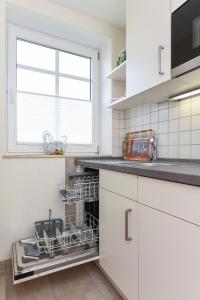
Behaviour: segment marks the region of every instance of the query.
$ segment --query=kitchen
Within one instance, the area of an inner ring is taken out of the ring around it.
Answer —
[[[0,64],[1,68],[0,93],[0,154],[1,198],[0,221],[1,250],[0,255],[0,299],[100,299],[159,300],[200,299],[199,274],[200,220],[199,216],[200,176],[200,60],[200,5],[198,0],[147,1],[143,0],[111,1],[86,1],[54,0],[1,0],[0,5]]]

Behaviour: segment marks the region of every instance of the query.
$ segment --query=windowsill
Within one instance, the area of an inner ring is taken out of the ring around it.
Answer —
[[[50,159],[55,158],[59,158],[76,157],[92,157],[109,156],[107,155],[100,155],[96,153],[66,153],[63,155],[49,155],[41,153],[6,153],[2,155],[2,158],[5,159],[22,158],[22,159],[27,158],[46,158]]]

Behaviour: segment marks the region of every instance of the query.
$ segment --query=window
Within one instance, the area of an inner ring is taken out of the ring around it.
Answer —
[[[13,152],[42,152],[42,133],[47,130],[57,139],[66,134],[68,141],[67,152],[96,152],[98,141],[98,123],[97,110],[98,106],[97,83],[98,79],[97,64],[97,51],[95,50],[42,34],[10,25],[9,27],[8,54],[8,151]]]

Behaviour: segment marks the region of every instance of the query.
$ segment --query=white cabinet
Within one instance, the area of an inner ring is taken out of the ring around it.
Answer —
[[[138,179],[138,201],[146,205],[159,210],[168,214],[172,215],[200,226],[200,188],[196,186],[192,186],[184,184],[182,184],[161,180],[154,179],[150,178],[140,177]]]
[[[100,264],[103,269],[128,300],[138,300],[138,255],[137,216],[137,203],[131,200],[104,189],[100,188],[100,199],[99,203],[100,207],[99,215],[100,219]],[[131,238],[131,240],[127,239]]]
[[[158,85],[171,78],[171,19],[170,0],[163,0],[165,1],[155,0],[148,1],[146,0],[127,0],[127,16],[126,31],[127,53],[126,85],[126,93],[128,97],[139,93]]]
[[[100,264],[103,269],[128,300],[200,300],[200,287],[199,283],[200,273],[200,219],[199,215],[200,207],[200,188],[198,187],[175,183],[105,170],[100,170],[100,199],[99,203],[100,207],[99,215],[100,219]],[[130,241],[127,237],[131,237]]]
[[[173,12],[182,5],[186,2],[188,1],[186,0],[171,0],[171,11]]]
[[[140,300],[194,300],[200,300],[200,286],[199,282],[200,274],[200,228],[197,226],[181,220],[145,206],[139,204],[139,252],[139,290]]]
[[[107,170],[100,170],[100,187],[120,195],[134,200],[137,201],[137,188],[138,176],[123,173]]]

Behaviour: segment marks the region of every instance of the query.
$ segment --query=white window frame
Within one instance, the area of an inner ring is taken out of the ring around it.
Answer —
[[[99,108],[98,82],[99,78],[98,69],[98,50],[70,42],[69,41],[31,30],[10,24],[8,24],[8,82],[7,86],[8,90],[7,105],[7,126],[8,130],[7,141],[7,151],[17,153],[17,152],[24,153],[42,153],[43,151],[42,144],[17,144],[17,99],[16,95],[17,89],[16,82],[17,84],[17,74],[16,70],[17,62],[17,39],[21,39],[41,45],[76,54],[82,56],[91,57],[91,76],[92,80],[91,91],[92,113],[92,144],[67,144],[66,153],[94,153],[98,152],[99,136],[99,118],[98,114]]]

